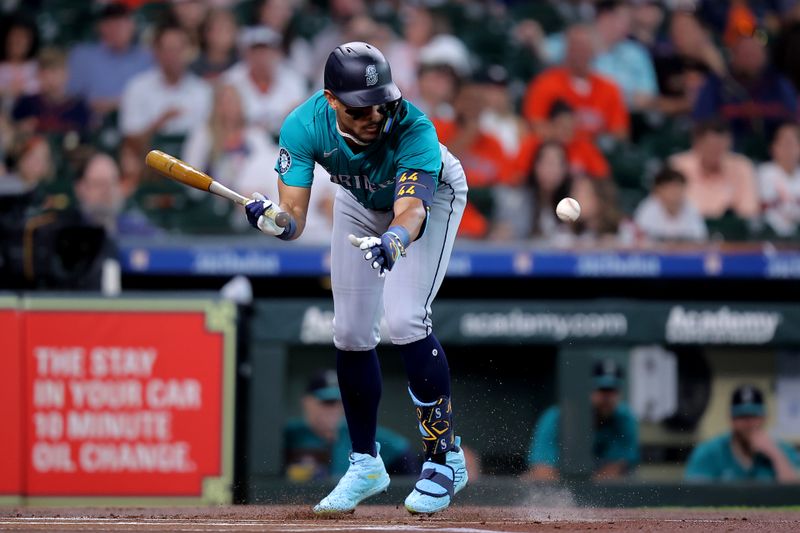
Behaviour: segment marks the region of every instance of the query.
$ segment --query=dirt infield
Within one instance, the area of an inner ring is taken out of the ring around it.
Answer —
[[[731,531],[800,532],[800,512],[777,510],[725,510],[701,511],[686,509],[555,509],[535,508],[455,507],[434,517],[412,517],[402,507],[384,506],[362,506],[353,515],[331,518],[316,518],[307,507],[291,506],[229,506],[202,508],[26,508],[0,509],[0,530],[27,531],[49,530],[74,531],[110,531],[247,532],[251,531],[301,533],[334,532],[370,532],[374,533],[439,531],[449,533],[602,531],[636,531],[725,532]]]

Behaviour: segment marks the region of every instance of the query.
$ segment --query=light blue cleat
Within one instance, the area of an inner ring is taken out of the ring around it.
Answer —
[[[360,502],[379,493],[386,491],[390,483],[390,479],[380,455],[380,444],[376,443],[377,456],[373,458],[370,454],[350,453],[350,465],[347,471],[329,495],[313,508],[313,512],[317,515],[353,512]]]
[[[461,438],[457,436],[454,441],[455,447],[446,454],[446,465],[441,465],[427,460],[423,465],[421,474],[414,488],[405,501],[405,507],[411,514],[427,514],[441,511],[449,507],[452,497],[463,489],[468,484],[468,477],[464,452],[460,447]]]

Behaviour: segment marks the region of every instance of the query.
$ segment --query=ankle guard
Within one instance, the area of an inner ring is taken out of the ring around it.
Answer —
[[[416,413],[419,423],[419,429],[422,437],[425,457],[429,458],[434,455],[445,453],[453,449],[455,438],[452,426],[452,410],[450,398],[446,396],[442,396],[433,402],[425,403],[418,400],[409,387],[409,393],[416,407]]]

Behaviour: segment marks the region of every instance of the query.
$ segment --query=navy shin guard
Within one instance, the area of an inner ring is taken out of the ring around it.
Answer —
[[[419,428],[422,438],[425,456],[426,460],[435,459],[454,448],[455,436],[452,424],[452,406],[449,396],[443,396],[432,402],[422,402],[415,396],[410,387],[409,392],[415,405],[415,409],[419,424]]]

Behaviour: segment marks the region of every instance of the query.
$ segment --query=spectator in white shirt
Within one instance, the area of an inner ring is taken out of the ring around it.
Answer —
[[[224,81],[235,86],[240,94],[248,123],[263,128],[270,133],[277,136],[283,120],[291,110],[303,101],[307,95],[306,83],[302,77],[282,62],[282,40],[279,34],[267,27],[254,27],[242,31],[241,47],[244,60],[230,69],[223,77]]]
[[[638,228],[650,239],[664,241],[703,241],[707,239],[708,233],[703,217],[687,198],[687,181],[684,175],[678,171],[665,166],[655,177],[653,189],[650,195],[638,206],[634,215],[634,220]]]
[[[247,196],[259,190],[257,183],[270,174],[274,161],[271,141],[262,129],[252,126],[247,126],[239,94],[235,87],[225,84],[220,84],[215,88],[213,109],[207,122],[196,127],[184,143],[181,158],[189,164],[207,173],[223,184]],[[232,212],[230,203],[223,199],[215,199],[214,208],[221,214]],[[232,213],[230,219],[232,224],[246,230],[247,225],[237,224],[243,219],[240,213]]]
[[[777,129],[771,145],[771,160],[760,164],[757,169],[757,176],[760,198],[763,208],[765,222],[780,236],[785,237],[790,236],[796,232],[800,221],[800,126],[795,123],[785,123]]]
[[[124,136],[146,139],[154,134],[173,135],[185,135],[207,119],[211,106],[211,90],[208,84],[187,70],[189,43],[186,31],[177,26],[162,26],[155,31],[154,50],[157,66],[134,77],[124,89],[120,110],[120,130]]]
[[[273,169],[279,157],[279,148],[261,128],[247,125],[238,91],[231,85],[221,84],[215,89],[213,110],[208,122],[195,129],[185,143],[181,158],[191,165],[206,172],[222,183],[249,197],[255,192],[261,192],[272,198],[277,198],[277,176]],[[302,242],[311,243],[329,242],[332,219],[332,204],[336,187],[322,167],[317,165],[315,170],[306,228],[310,232],[301,238]],[[234,211],[229,201],[215,198],[214,209],[220,214],[231,212],[230,222],[234,229],[249,231],[249,227],[240,213]]]

